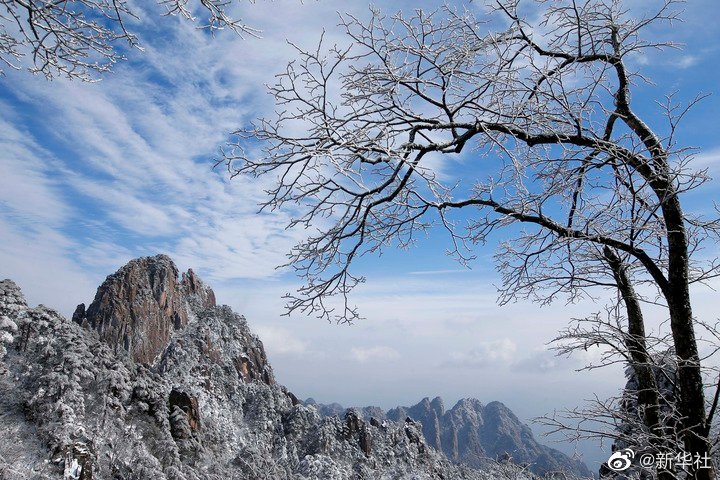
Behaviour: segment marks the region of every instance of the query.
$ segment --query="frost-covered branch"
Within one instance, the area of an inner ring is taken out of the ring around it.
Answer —
[[[133,48],[140,48],[137,37],[127,25],[138,19],[131,3],[126,0],[0,0],[0,64],[13,69],[21,69],[26,58],[31,62],[30,71],[51,78],[59,75],[89,81],[95,79],[95,75],[107,72],[119,61],[123,59],[123,45]],[[240,35],[257,35],[258,31],[231,16],[229,10],[234,2],[230,0],[158,0],[169,15],[179,15],[198,23],[199,27],[210,31],[229,29]]]

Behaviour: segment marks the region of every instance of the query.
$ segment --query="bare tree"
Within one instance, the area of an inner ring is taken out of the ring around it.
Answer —
[[[559,354],[566,355],[595,346],[601,347],[602,357],[582,369],[590,370],[618,363],[626,366],[627,384],[620,395],[604,399],[597,398],[586,405],[537,419],[541,423],[551,428],[551,433],[562,432],[571,440],[594,439],[612,442],[612,451],[630,448],[636,453],[635,468],[619,473],[620,478],[648,478],[671,479],[680,478],[678,470],[672,464],[653,470],[657,465],[640,465],[640,457],[649,455],[653,458],[685,451],[681,432],[682,416],[678,409],[677,368],[670,335],[659,336],[650,332],[639,335],[631,333],[634,320],[622,314],[622,299],[602,311],[583,319],[577,319],[554,340]],[[604,465],[600,476],[618,476]]]
[[[33,73],[39,73],[51,78],[58,75],[92,81],[94,74],[107,72],[116,63],[124,58],[118,46],[124,44],[132,48],[139,48],[138,37],[127,28],[128,23],[138,18],[128,0],[0,0],[0,64],[13,69],[20,69],[24,57],[30,57],[32,64],[28,69]],[[164,8],[167,15],[179,15],[193,21],[201,14],[200,28],[214,31],[227,28],[241,35],[245,34],[256,35],[258,31],[232,17],[228,11],[234,0],[199,0],[193,3],[186,0],[156,0]]]
[[[673,45],[644,37],[648,26],[677,20],[674,0],[666,0],[652,13],[633,17],[619,1],[599,0],[530,3],[523,11],[518,0],[499,0],[484,19],[447,7],[430,14],[420,11],[388,17],[374,9],[368,22],[351,16],[340,17],[351,46],[297,50],[298,60],[290,63],[271,90],[277,100],[278,114],[237,132],[238,142],[223,155],[232,174],[275,175],[278,180],[263,207],[272,209],[299,204],[307,208],[290,224],[319,230],[292,250],[288,261],[308,283],[289,299],[288,310],[310,312],[333,321],[351,321],[359,315],[346,296],[363,279],[349,270],[357,257],[393,246],[409,247],[420,233],[436,225],[448,231],[453,253],[464,264],[474,259],[473,250],[503,226],[515,234],[513,240],[500,244],[496,259],[503,282],[500,292],[502,304],[523,297],[547,304],[561,295],[571,301],[590,296],[593,286],[615,293],[627,312],[619,348],[642,384],[638,394],[646,426],[663,438],[659,392],[652,372],[651,345],[645,332],[642,307],[645,302],[663,305],[669,317],[669,340],[676,359],[677,407],[684,450],[693,454],[709,453],[712,443],[689,286],[717,276],[718,264],[695,255],[709,237],[717,238],[719,221],[690,215],[683,210],[679,195],[706,182],[707,175],[690,169],[693,150],[675,144],[676,126],[693,104],[678,106],[670,95],[662,104],[662,114],[647,121],[639,116],[631,100],[631,90],[645,80],[636,69],[635,55]],[[469,166],[461,182],[444,183],[432,167],[459,154]],[[263,141],[264,154],[251,157],[242,148],[246,140]],[[714,479],[715,467],[689,470],[693,478]],[[337,295],[343,300],[339,309],[327,298]]]

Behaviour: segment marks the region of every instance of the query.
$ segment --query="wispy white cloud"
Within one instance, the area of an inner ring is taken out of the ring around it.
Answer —
[[[693,158],[691,165],[694,169],[708,169],[711,175],[714,174],[720,173],[720,147],[703,150]]]
[[[274,355],[301,354],[306,352],[307,344],[295,336],[288,329],[280,327],[268,325],[262,325],[254,329],[261,339],[265,347],[271,356]]]
[[[455,352],[451,354],[450,359],[444,364],[461,367],[481,368],[499,365],[502,366],[507,366],[513,361],[517,350],[517,343],[507,338],[498,340],[481,342],[469,351],[463,352]]]
[[[677,66],[684,69],[692,67],[699,63],[700,60],[698,56],[689,54],[686,54],[681,57],[677,63]]]
[[[513,369],[521,372],[538,373],[543,373],[556,370],[564,363],[561,358],[557,357],[556,352],[543,348],[539,348],[524,356],[516,360],[512,365]]]
[[[29,304],[36,305],[41,303],[67,314],[73,311],[74,307],[84,299],[91,298],[102,277],[79,266],[73,259],[74,245],[64,236],[51,227],[40,225],[17,225],[0,216],[0,230],[2,237],[0,244],[0,278],[9,278],[16,282],[24,292]]]
[[[0,103],[0,150],[2,154],[2,175],[0,175],[0,202],[3,216],[18,224],[30,224],[57,227],[69,218],[70,210],[64,199],[59,184],[50,174],[56,161],[51,154],[37,143],[29,132],[15,126],[20,122],[15,111],[5,103]]]
[[[436,270],[414,271],[408,272],[409,275],[444,275],[451,274],[470,273],[473,271],[469,269],[442,269],[440,270]]]
[[[0,178],[0,278],[10,278],[20,285],[31,304],[43,303],[66,312],[74,307],[79,294],[90,294],[94,289],[88,273],[83,271],[71,258],[76,244],[61,229],[75,218],[73,211],[66,201],[60,183],[54,174],[57,161],[52,154],[40,146],[29,132],[17,125],[21,123],[18,114],[7,104],[0,101],[0,159],[2,167]]]
[[[261,94],[263,82],[268,81],[290,56],[291,49],[281,37],[259,40],[241,40],[229,34],[211,38],[188,23],[171,19],[164,21],[167,37],[142,39],[147,51],[138,54],[133,64],[121,65],[116,73],[95,84],[26,78],[11,74],[6,81],[14,97],[32,106],[33,114],[43,118],[42,128],[23,132],[3,125],[0,141],[4,147],[1,201],[6,205],[2,215],[19,217],[22,212],[14,204],[36,212],[33,217],[57,228],[55,234],[76,251],[89,242],[93,250],[91,263],[96,264],[99,257],[122,258],[161,251],[172,254],[182,266],[192,266],[210,279],[259,278],[279,275],[275,267],[285,261],[285,254],[304,233],[284,230],[288,220],[287,213],[257,215],[258,205],[270,180],[230,179],[223,170],[213,170],[213,158],[230,131],[273,107],[270,98]],[[253,17],[276,28],[281,25],[283,15],[259,8]],[[68,227],[77,221],[102,227],[82,230],[82,240]],[[54,159],[40,145],[66,152],[60,159]],[[6,104],[3,120],[19,114]]]
[[[363,363],[375,361],[382,361],[384,362],[400,358],[400,353],[393,348],[379,345],[378,346],[362,347],[355,347],[351,348],[350,353],[351,358],[358,362]]]

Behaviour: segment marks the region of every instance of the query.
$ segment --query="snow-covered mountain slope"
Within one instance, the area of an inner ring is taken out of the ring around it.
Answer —
[[[18,287],[11,280],[0,281],[0,479],[175,479],[478,479],[530,477],[511,465],[492,465],[483,471],[455,465],[426,443],[419,423],[410,420],[386,425],[368,422],[351,412],[341,417],[322,417],[314,407],[304,405],[275,380],[260,340],[250,332],[246,320],[226,306],[216,306],[213,293],[190,271],[179,278],[177,269],[169,258],[157,255],[132,261],[105,281],[89,308],[79,307],[71,321],[46,306],[28,307]]]

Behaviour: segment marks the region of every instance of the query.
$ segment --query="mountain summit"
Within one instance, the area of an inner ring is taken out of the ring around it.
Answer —
[[[178,270],[170,258],[164,255],[134,259],[106,279],[98,289],[94,300],[86,311],[84,304],[79,304],[73,316],[73,321],[88,326],[99,333],[101,339],[110,345],[126,350],[133,360],[148,365],[154,363],[167,346],[172,333],[183,329],[193,316],[193,307],[210,308],[215,306],[215,295],[211,288],[205,286],[192,270],[182,274],[182,278],[178,280]]]

